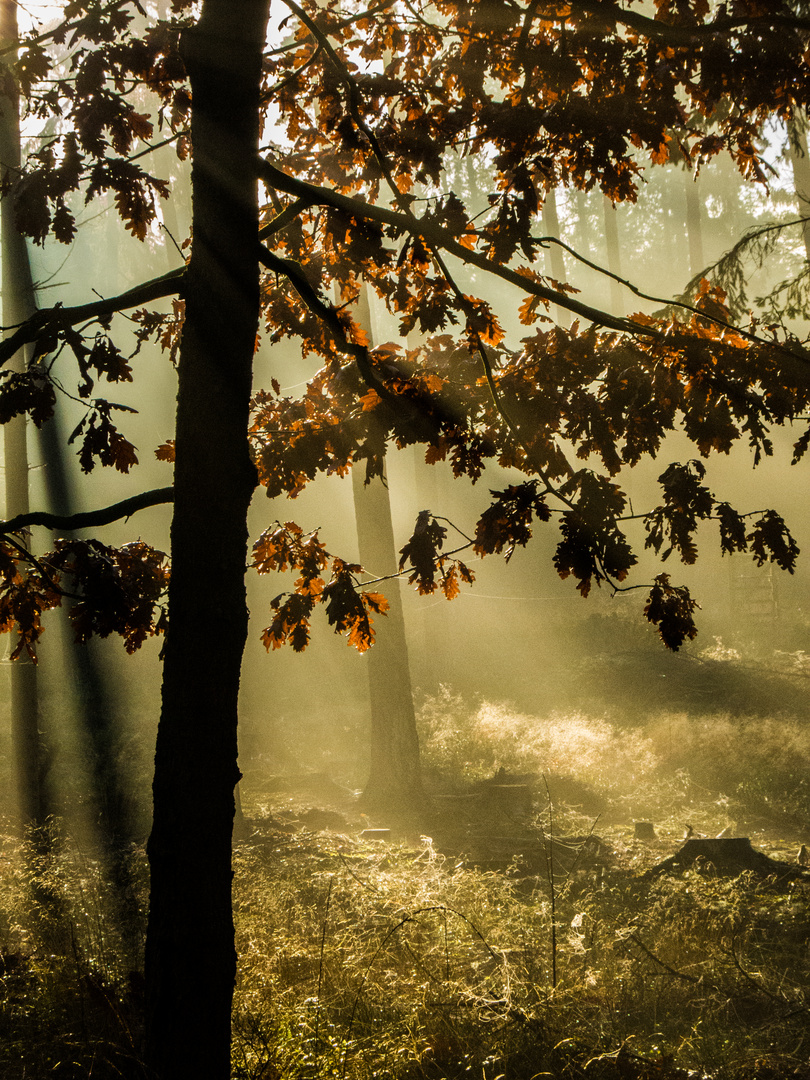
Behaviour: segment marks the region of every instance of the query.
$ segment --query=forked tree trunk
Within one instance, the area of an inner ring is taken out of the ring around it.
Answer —
[[[247,620],[244,579],[247,553],[247,512],[256,480],[247,442],[248,412],[259,305],[257,248],[258,212],[256,157],[258,152],[261,62],[270,0],[205,0],[199,22],[184,34],[182,45],[193,96],[192,253],[185,292],[186,315],[178,375],[174,517],[171,536],[172,570],[161,710],[155,762],[153,828],[148,848],[151,871],[150,909],[146,948],[148,1062],[159,1080],[225,1080],[230,1074],[230,1016],[236,967],[231,895],[231,847],[237,767],[237,699]]]

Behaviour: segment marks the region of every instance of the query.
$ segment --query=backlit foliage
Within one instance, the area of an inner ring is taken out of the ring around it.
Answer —
[[[705,486],[703,459],[747,445],[756,463],[773,453],[772,426],[808,422],[810,351],[785,325],[733,317],[722,288],[700,279],[692,296],[663,315],[615,316],[540,271],[543,202],[555,188],[600,189],[612,202],[635,202],[646,170],[677,158],[696,171],[729,154],[744,179],[764,186],[763,131],[795,119],[808,102],[810,24],[784,3],[658,0],[653,12],[609,0],[513,3],[490,0],[422,0],[365,4],[285,0],[272,14],[264,67],[261,244],[263,336],[270,343],[292,338],[324,362],[302,396],[284,396],[278,384],[256,392],[249,438],[261,482],[270,496],[295,496],[317,476],[363,466],[368,480],[382,474],[385,447],[422,444],[427,462],[449,461],[455,475],[477,481],[490,461],[524,474],[482,506],[470,545],[476,555],[510,554],[550,520],[560,529],[553,565],[585,597],[595,585],[626,589],[637,558],[626,532],[628,501],[617,479],[622,469],[658,455],[669,432],[684,431],[698,458],[668,465],[660,477],[662,501],[642,514],[648,549],[693,563],[698,523],[717,521],[722,552],[742,551],[792,572],[798,551],[781,517],[768,510],[752,522]],[[125,229],[143,241],[157,220],[157,200],[169,195],[168,181],[141,168],[141,151],[159,139],[173,143],[180,164],[189,157],[190,98],[179,44],[193,17],[191,0],[176,0],[168,17],[149,22],[138,4],[66,3],[58,26],[26,34],[18,55],[6,52],[5,85],[50,134],[30,152],[19,175],[5,174],[2,188],[21,231],[36,243],[75,241],[75,205],[110,192]],[[135,308],[137,349],[154,340],[176,361],[182,330],[184,278],[178,270],[104,302],[41,311],[0,347],[2,361],[26,341],[34,344],[32,369],[0,382],[0,419],[27,411],[37,425],[49,417],[70,356],[88,413],[72,435],[85,473],[99,463],[127,472],[138,460],[114,416],[122,407],[91,395],[98,381],[129,381],[132,366],[114,342],[114,313]],[[383,596],[363,589],[361,567],[326,553],[320,541],[289,524],[271,529],[257,541],[256,569],[298,571],[293,589],[274,600],[265,645],[306,647],[312,610],[321,603],[331,624],[361,650],[373,642],[372,617],[386,609]],[[422,594],[441,589],[450,600],[474,574],[443,547],[445,529],[431,507],[402,549],[401,571]],[[662,573],[648,587],[645,614],[673,650],[695,635],[694,599]],[[27,574],[26,648],[34,649],[41,611],[60,602],[53,556],[45,556]],[[363,289],[397,319],[402,341],[371,346],[353,308]],[[511,344],[490,298],[493,284],[512,286],[525,338]],[[132,647],[161,623],[134,595],[123,635]],[[1,590],[8,629],[23,610],[18,571],[11,569]],[[13,569],[25,553],[9,538],[1,553]],[[81,624],[101,632],[118,623],[100,615]],[[797,462],[810,441],[806,430],[794,443]],[[570,326],[551,323],[551,307],[565,313]],[[171,296],[169,314],[149,305]],[[456,182],[467,165],[475,183]],[[169,439],[156,452],[171,461]]]

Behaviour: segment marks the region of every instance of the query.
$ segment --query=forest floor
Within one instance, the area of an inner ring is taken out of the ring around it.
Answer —
[[[567,768],[559,723],[554,727],[556,770],[535,778],[486,762],[473,774],[427,766],[431,797],[411,824],[363,813],[355,791],[320,773],[275,777],[247,769],[235,848],[235,918],[240,962],[234,1009],[234,1079],[247,1080],[810,1080],[810,876],[798,858],[801,845],[810,842],[810,817],[803,802],[804,752],[789,746],[782,772],[774,772],[774,739],[805,738],[796,725],[750,742],[744,782],[714,787],[698,755],[691,770],[647,766],[648,744],[574,718],[565,737],[584,769]],[[111,887],[103,865],[64,835],[46,870],[22,859],[19,841],[8,835],[0,841],[0,1075],[6,1080],[140,1078],[142,988],[139,948],[146,894],[144,845],[129,852],[130,911],[140,912],[140,926],[121,927],[122,895]],[[763,859],[744,867],[700,861],[662,866],[683,848],[690,829],[691,839],[746,836]],[[577,738],[601,732],[597,753],[617,766],[600,787]],[[753,770],[750,755],[767,753],[773,771]],[[652,839],[637,838],[637,821],[653,826]],[[668,723],[665,744],[683,747]]]
[[[810,1078],[810,875],[797,859],[807,832],[799,816],[777,812],[744,822],[754,855],[749,868],[698,861],[684,866],[662,866],[692,838],[741,835],[707,791],[654,825],[654,839],[637,840],[635,823],[620,804],[592,817],[579,805],[549,802],[551,783],[536,788],[527,807],[525,778],[500,774],[489,784],[478,782],[434,797],[418,832],[358,813],[356,802],[334,787],[315,800],[310,776],[303,791],[288,777],[279,790],[255,792],[238,855],[240,953],[243,958],[236,1013],[238,1076],[400,1077],[404,1080],[584,1078],[771,1080]],[[257,936],[258,911],[267,918]]]

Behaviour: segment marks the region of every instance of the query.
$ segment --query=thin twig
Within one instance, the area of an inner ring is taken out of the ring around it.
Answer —
[[[635,933],[628,935],[628,939],[634,942],[642,951],[647,956],[662,968],[675,977],[693,984],[704,982],[705,980],[698,976],[693,976],[677,970],[668,965],[652,952]]]

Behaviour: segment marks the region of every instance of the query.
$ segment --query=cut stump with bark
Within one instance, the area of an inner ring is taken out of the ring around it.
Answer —
[[[680,872],[693,868],[706,868],[723,875],[736,875],[746,872],[752,872],[765,876],[775,875],[797,874],[797,867],[773,859],[752,847],[748,837],[735,838],[695,838],[687,840],[677,853],[653,867],[651,873]]]
[[[502,784],[488,784],[481,792],[481,797],[486,808],[492,813],[500,813],[508,816],[527,817],[532,813],[532,788],[529,784],[504,783]]]

